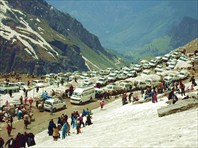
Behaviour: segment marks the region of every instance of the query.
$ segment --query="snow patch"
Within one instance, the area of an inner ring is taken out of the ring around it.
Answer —
[[[198,143],[196,139],[198,135],[197,130],[198,127],[197,122],[198,118],[197,113],[197,109],[194,109],[178,113],[163,117],[158,117],[157,113],[157,109],[168,104],[164,103],[166,102],[167,98],[163,98],[164,100],[157,103],[148,103],[133,105],[134,104],[121,105],[121,99],[115,100],[114,102],[107,104],[103,110],[99,108],[93,110],[93,125],[81,128],[82,134],[75,135],[76,129],[71,128],[71,135],[66,137],[67,138],[63,140],[59,138],[58,142],[53,141],[53,138],[47,134],[47,130],[40,133],[35,136],[36,142],[38,144],[33,147],[46,147],[46,145],[53,147],[132,147],[130,146],[137,147],[195,147]],[[59,134],[62,134],[61,130]],[[70,118],[68,122],[70,123]]]
[[[24,16],[27,16],[25,14],[18,10],[14,9],[11,10],[15,12],[16,12]]]
[[[39,18],[37,18],[36,21],[41,22]]]
[[[94,64],[89,60],[83,56],[81,57],[85,60],[85,64],[89,70],[91,70],[87,63],[88,62],[92,64],[95,68],[100,69],[97,65]]]
[[[40,31],[44,31],[44,29],[40,27],[38,27],[39,32]]]
[[[0,32],[2,37],[7,40],[11,40],[12,38],[16,38],[20,41],[21,41],[24,46],[26,46],[25,51],[26,51],[30,54],[31,54],[33,58],[38,59],[38,57],[36,54],[36,53],[33,48],[27,41],[22,38],[24,38],[31,42],[40,46],[47,51],[52,53],[50,54],[54,59],[56,54],[56,56],[59,56],[58,52],[57,52],[52,48],[50,44],[46,42],[46,41],[40,34],[33,30],[25,20],[21,17],[17,17],[15,14],[15,12],[17,12],[21,14],[24,14],[18,10],[12,9],[8,6],[4,0],[3,0],[1,6],[2,9],[1,10],[0,16],[2,16],[0,20],[1,25],[1,29]],[[25,28],[19,27],[16,28],[20,31],[17,32],[9,27],[2,24],[1,20],[2,18],[6,18],[5,15],[3,15],[8,11],[10,11],[14,15],[17,20],[25,26],[26,26]],[[26,34],[32,34],[38,37],[38,40],[36,40],[30,37],[23,35]],[[41,21],[37,18],[36,20],[39,22]],[[2,14],[3,12],[4,14]],[[41,27],[40,29],[42,29]]]
[[[55,8],[52,6],[51,5],[50,10],[53,10]]]

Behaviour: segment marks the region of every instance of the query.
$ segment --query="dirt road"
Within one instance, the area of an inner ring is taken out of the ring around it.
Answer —
[[[52,115],[49,114],[51,113],[47,111],[41,112],[39,112],[37,108],[36,110],[36,107],[33,108],[33,112],[35,120],[30,124],[28,129],[24,129],[24,125],[23,120],[17,120],[17,117],[14,118],[12,134],[12,137],[14,137],[14,139],[18,132],[23,133],[26,131],[27,132],[31,132],[35,134],[47,129],[50,119],[54,119],[55,123],[57,123],[57,118],[63,114],[67,114],[70,118],[71,113],[75,110],[80,112],[78,113],[82,113],[82,110],[87,108],[91,110],[92,110],[99,107],[99,104],[100,100],[94,100],[85,104],[81,105],[74,105],[70,103],[69,99],[65,99],[67,105],[67,109],[61,110],[56,112]],[[6,123],[0,123],[0,124],[4,125],[2,126],[2,130],[0,130],[0,136],[2,136],[5,142],[9,139],[6,129]],[[111,102],[115,100],[114,98],[109,98],[111,99],[105,100],[105,103],[107,103]]]

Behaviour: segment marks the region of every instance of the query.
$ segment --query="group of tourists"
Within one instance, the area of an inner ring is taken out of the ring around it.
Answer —
[[[188,98],[188,95],[187,97],[185,93],[186,89],[185,84],[180,80],[179,82],[173,83],[172,82],[172,87],[171,91],[168,96],[168,100],[172,100],[172,104],[174,104],[178,101],[178,97],[177,97],[176,93],[180,93],[182,97],[183,95],[185,100],[185,98]],[[190,80],[191,84],[191,87],[189,88],[188,89],[192,91],[194,90],[194,86],[197,86],[197,84],[193,75]]]
[[[88,110],[90,109],[83,109],[82,113],[80,115],[78,111],[73,111],[71,114],[71,123],[68,122],[68,116],[66,114],[62,114],[59,118],[58,116],[57,124],[56,125],[53,119],[50,120],[48,127],[48,134],[49,136],[53,136],[54,141],[57,141],[59,138],[64,139],[67,137],[65,136],[70,136],[70,129],[76,129],[76,134],[82,133],[81,132],[81,128],[86,126],[86,125],[90,126],[89,125],[93,124],[91,120],[92,117],[90,116],[92,115],[91,111]],[[84,121],[84,116],[86,119],[85,123]],[[62,133],[60,136],[60,131],[62,131]]]
[[[2,137],[0,137],[0,148],[5,144],[5,147],[13,148],[24,147],[25,143],[27,143],[28,146],[35,145],[34,136],[32,133],[27,134],[25,131],[24,134],[18,133],[15,139],[13,138],[12,131],[14,129],[13,124],[14,117],[16,117],[17,120],[23,120],[25,130],[28,129],[28,125],[33,121],[33,114],[32,109],[33,99],[31,98],[28,100],[22,97],[22,96],[18,99],[20,100],[20,104],[19,105],[15,105],[11,104],[7,101],[6,101],[5,105],[2,106],[2,111],[0,112],[1,120],[1,121],[6,123],[5,128],[7,132],[9,139],[8,141],[4,143],[4,141]]]
[[[142,88],[140,88],[141,96],[131,90],[128,96],[127,93],[123,92],[122,97],[122,105],[124,105],[132,102],[139,101],[140,97],[141,97],[145,100],[149,98],[151,98],[153,104],[154,103],[159,102],[157,97],[158,93],[161,94],[165,92],[169,92],[168,97],[169,100],[173,100],[173,104],[175,104],[178,99],[178,96],[177,98],[176,94],[180,94],[185,97],[186,95],[186,89],[187,89],[184,83],[183,84],[182,80],[177,80],[179,81],[172,81],[172,83],[170,84],[164,81],[163,81],[158,85],[160,86],[155,87],[147,86],[145,90]],[[194,91],[194,86],[198,85],[197,84],[195,81],[195,79],[193,75],[190,80],[191,83],[192,81],[191,88],[187,88]]]
[[[27,146],[29,147],[34,145],[36,144],[35,141],[34,137],[35,137],[33,133],[29,132],[30,133],[23,132],[25,133],[21,133],[19,132],[16,136],[15,138],[11,137],[5,142],[3,138],[1,136],[0,139],[0,148],[8,147],[9,148],[25,148]]]

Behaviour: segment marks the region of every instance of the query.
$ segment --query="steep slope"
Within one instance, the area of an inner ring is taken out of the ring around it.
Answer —
[[[172,47],[172,40],[178,40],[169,36],[169,32],[179,24],[185,16],[190,17],[194,19],[198,19],[197,11],[198,9],[198,5],[197,1],[192,0],[188,1],[173,1],[169,0],[165,1],[111,1],[90,1],[86,2],[82,1],[57,1],[47,0],[52,4],[56,6],[60,9],[70,13],[77,18],[88,28],[93,32],[98,35],[101,40],[102,44],[106,47],[115,50],[128,56],[135,61],[141,58],[146,58],[152,57],[158,55],[162,55],[170,51],[177,46]],[[197,31],[192,28],[192,31]],[[141,57],[142,53],[144,57]]]
[[[99,68],[104,68],[115,65],[113,64],[115,57],[108,53],[101,45],[97,37],[89,32],[76,20],[68,14],[64,14],[47,4],[45,1],[33,0],[25,1],[27,0],[2,0],[0,4],[1,9],[0,14],[0,21],[1,25],[0,32],[0,72],[12,72],[10,71],[25,72],[39,74],[43,74],[49,72],[61,72],[78,70],[80,71],[89,70],[83,57],[85,57]]]

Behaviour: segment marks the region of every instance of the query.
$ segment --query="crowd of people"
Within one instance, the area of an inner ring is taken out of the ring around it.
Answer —
[[[21,133],[19,132],[16,136],[15,138],[11,137],[5,142],[3,138],[1,136],[0,139],[0,148],[8,147],[9,148],[25,148],[27,146],[29,147],[34,145],[36,144],[35,141],[34,134],[30,132],[29,133],[23,132],[25,133]]]
[[[158,102],[158,100],[157,95],[159,94],[166,93],[164,94],[168,93],[168,100],[172,100],[172,104],[175,104],[178,100],[178,98],[176,94],[181,94],[181,96],[186,97],[186,90],[190,90],[192,91],[194,90],[194,86],[198,85],[197,84],[193,75],[190,80],[192,83],[190,88],[186,88],[185,84],[181,81],[183,80],[174,81],[170,84],[164,81],[161,82],[158,87],[155,87],[147,86],[145,90],[142,88],[140,89],[141,95],[141,96],[131,90],[129,91],[129,95],[126,94],[128,93],[123,92],[122,97],[122,105],[124,105],[132,102],[139,101],[141,97],[142,98],[145,100],[149,98],[151,98],[152,103],[154,103]]]
[[[67,137],[65,136],[70,136],[70,130],[71,128],[76,130],[76,134],[80,134],[81,132],[81,128],[93,124],[91,120],[92,118],[92,114],[90,110],[88,109],[83,109],[82,113],[80,115],[78,111],[73,111],[71,114],[71,123],[68,122],[68,115],[64,114],[62,114],[58,119],[56,124],[52,118],[50,121],[48,127],[48,135],[53,137],[54,141],[57,141],[59,138],[64,139]],[[84,121],[84,116],[86,119],[85,123]],[[61,135],[60,132],[60,131],[62,131]]]
[[[35,145],[34,137],[33,133],[18,133],[14,139],[12,133],[12,129],[13,117],[16,116],[18,120],[24,120],[24,129],[27,129],[32,120],[33,116],[32,110],[33,98],[29,97],[29,100],[27,96],[27,91],[24,91],[24,97],[21,96],[19,99],[21,104],[17,106],[13,106],[13,113],[5,110],[10,106],[8,102],[6,104],[3,108],[2,111],[4,119],[3,119],[7,124],[6,128],[9,140],[5,142],[1,136],[0,139],[0,148],[4,146],[13,147],[25,147],[26,142],[28,146]],[[65,139],[66,137],[71,135],[71,129],[75,129],[77,134],[81,134],[81,128],[93,124],[91,120],[92,118],[92,112],[87,109],[83,109],[81,115],[78,111],[74,111],[71,115],[71,123],[68,122],[68,117],[66,114],[62,114],[58,119],[56,125],[53,119],[50,120],[48,127],[48,134],[53,137],[54,141],[56,141],[60,138]],[[142,87],[140,91],[141,93],[141,97],[145,99],[151,98],[153,104],[159,101],[157,97],[158,93],[168,92],[168,100],[172,100],[173,105],[178,101],[177,93],[181,94],[181,96],[186,96],[186,87],[182,80],[174,81],[170,84],[163,81],[158,87],[147,87],[145,91]],[[131,88],[128,96],[126,91],[122,93],[122,105],[140,100],[140,96],[137,95]],[[104,100],[108,100],[111,93],[107,92],[103,94],[104,99],[100,101],[100,106],[103,110],[105,103]],[[70,97],[73,92],[73,86],[71,85],[69,89],[65,91],[65,96]],[[192,91],[197,84],[193,75],[190,80],[192,83],[190,88]],[[39,108],[37,103],[36,107]],[[86,121],[83,120],[86,118]],[[12,96],[12,94],[9,95]]]

